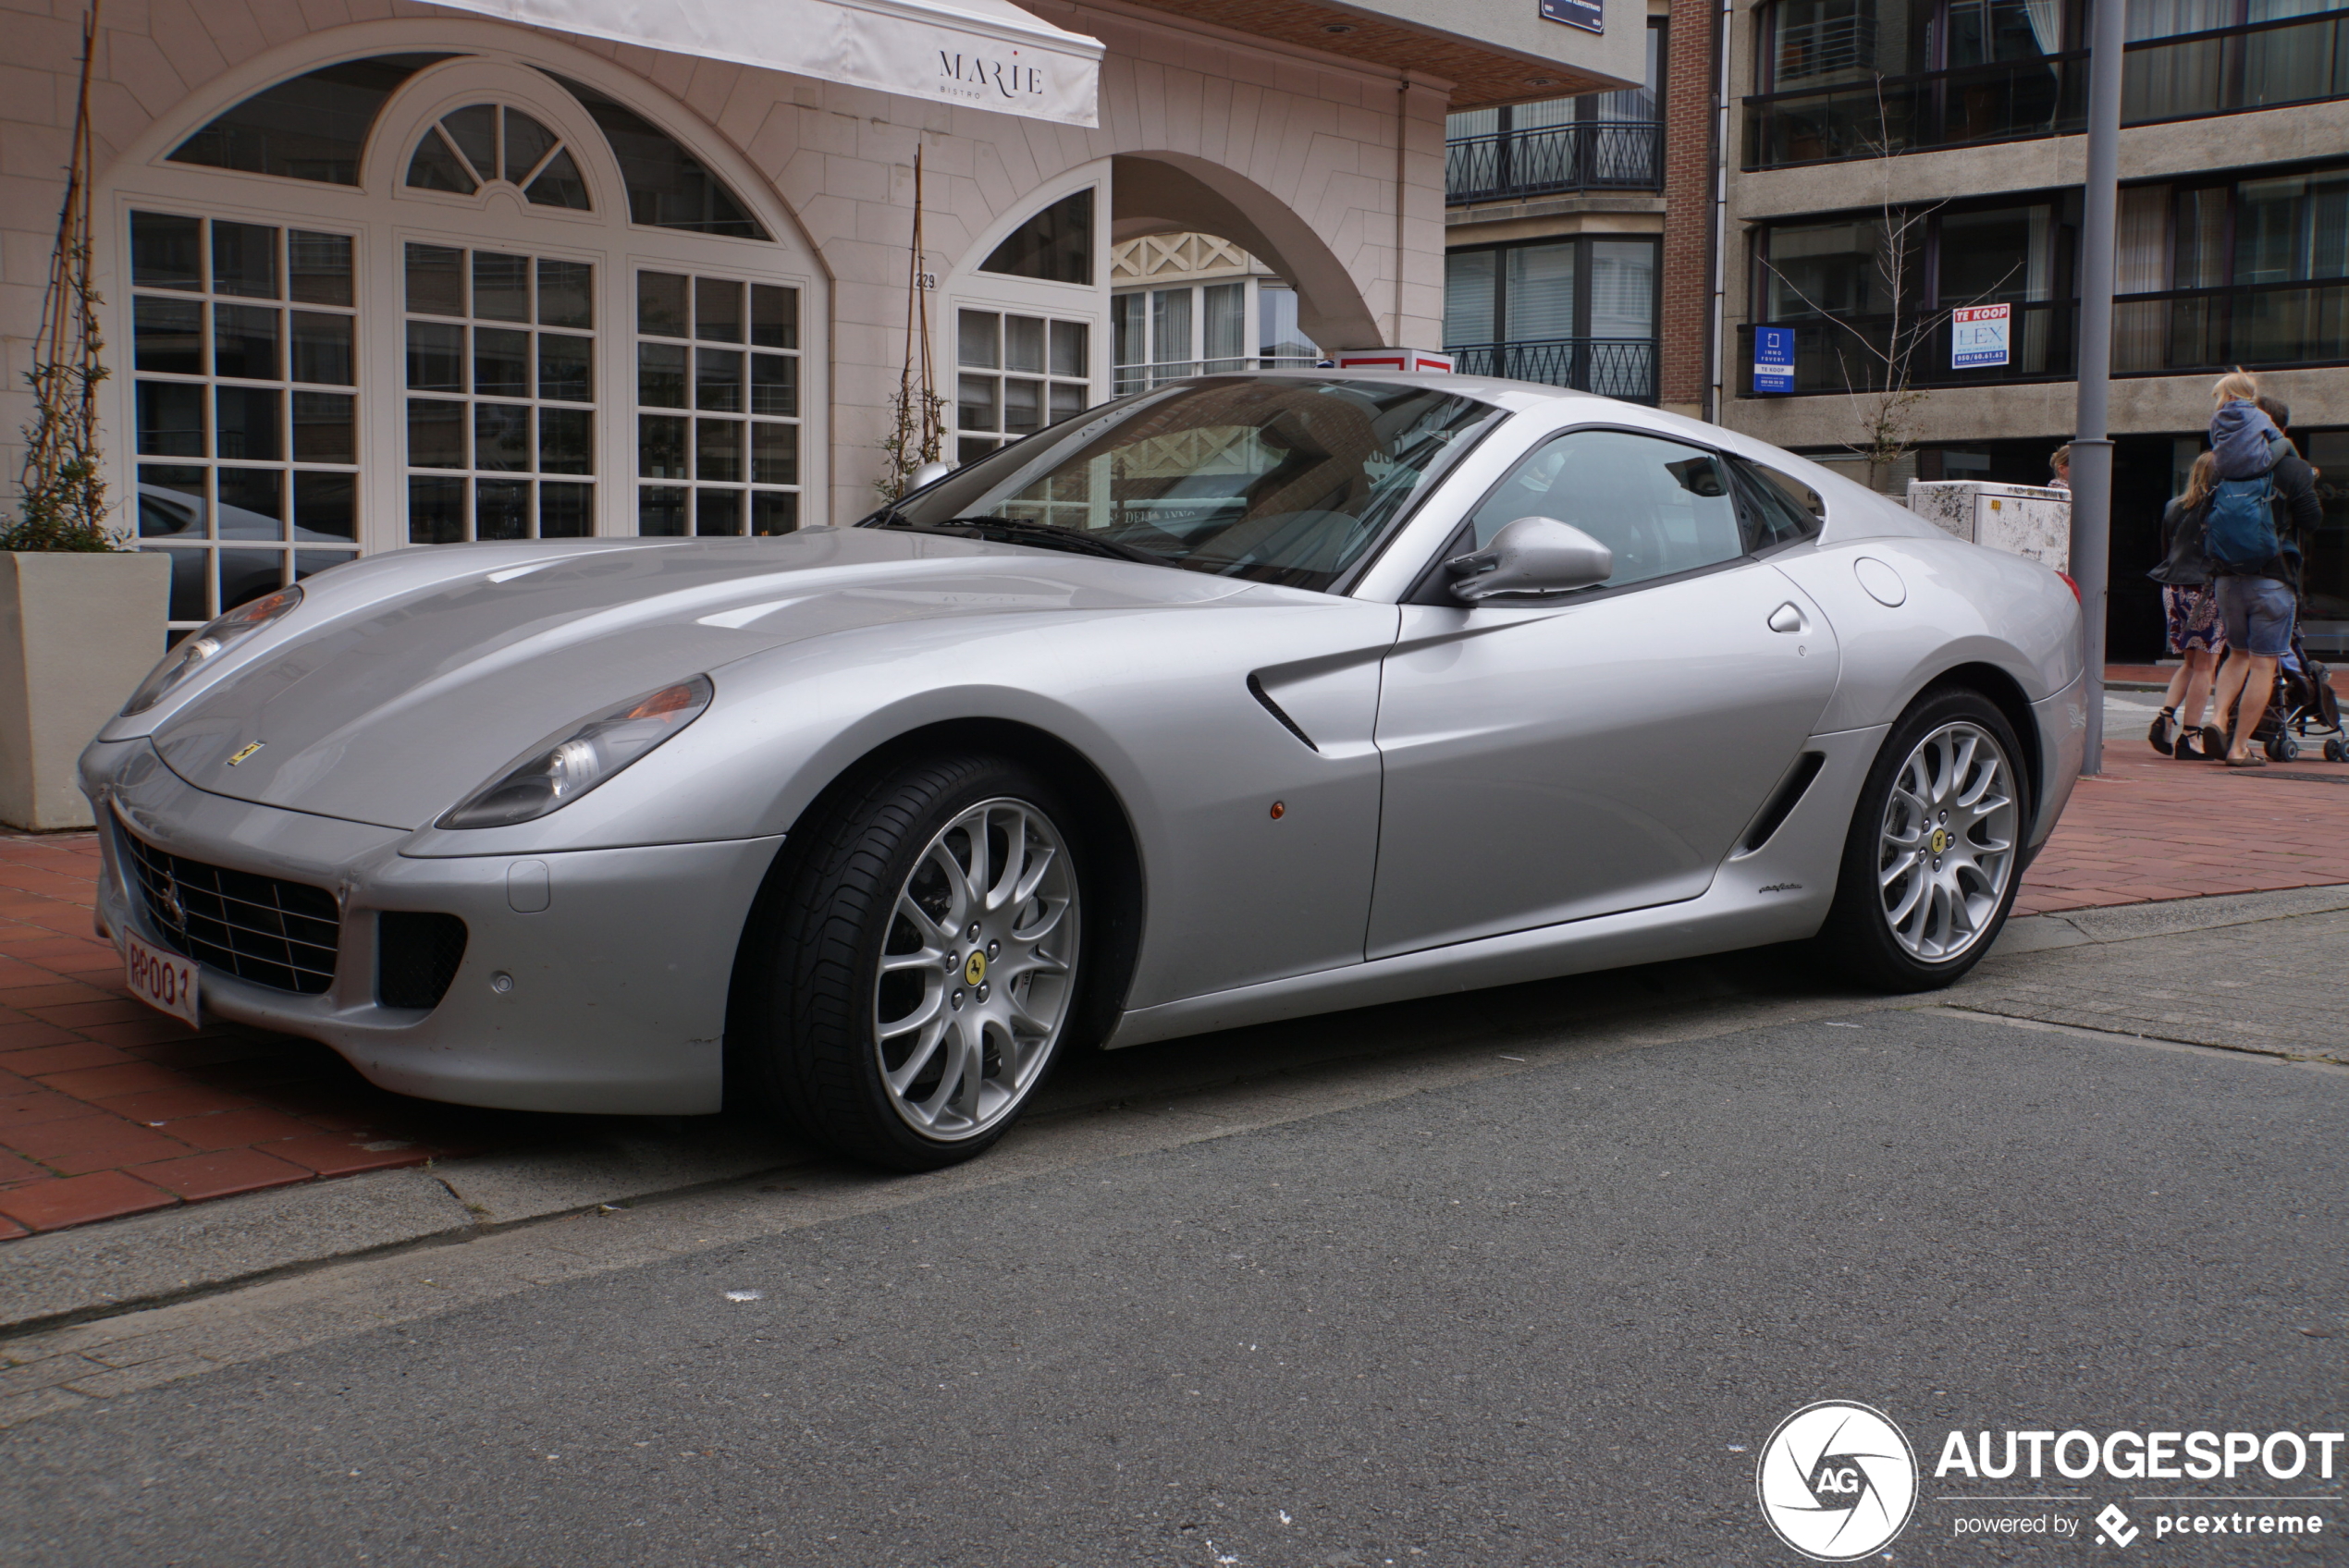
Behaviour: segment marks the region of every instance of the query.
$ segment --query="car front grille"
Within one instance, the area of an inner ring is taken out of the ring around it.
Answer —
[[[166,941],[195,962],[260,986],[303,995],[324,994],[333,982],[339,936],[339,912],[331,893],[304,884],[209,865],[149,845],[126,829],[122,834],[145,910]]]

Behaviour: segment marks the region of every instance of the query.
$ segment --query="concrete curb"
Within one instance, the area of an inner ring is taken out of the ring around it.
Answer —
[[[814,1164],[816,1156],[751,1129],[717,1124],[687,1143],[638,1134],[601,1134],[571,1144],[289,1187],[36,1236],[0,1247],[0,1335],[57,1327],[198,1296],[376,1252],[466,1240],[585,1210],[670,1198]],[[2011,920],[1984,967],[1993,970],[2035,952],[2142,939],[2349,909],[2349,884],[2068,912]],[[1120,1094],[1213,1091],[1171,1058],[1160,1068],[1138,1068]],[[1822,998],[1813,1010],[1826,1013],[1910,1005],[1910,998]],[[1337,1047],[1309,1050],[1299,1060],[1338,1063],[1352,1053]],[[1328,1033],[1351,1036],[1363,1015],[1334,1015]],[[1080,1101],[1037,1109],[1053,1117],[1093,1108]]]
[[[211,1292],[266,1276],[405,1245],[466,1239],[500,1227],[703,1188],[805,1163],[808,1155],[780,1141],[762,1140],[744,1129],[721,1129],[687,1145],[642,1136],[605,1136],[525,1153],[466,1158],[277,1189],[22,1239],[0,1250],[0,1331],[60,1324]]]

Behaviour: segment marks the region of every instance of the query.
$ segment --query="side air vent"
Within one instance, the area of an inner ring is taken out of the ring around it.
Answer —
[[[384,912],[377,915],[378,945],[375,996],[383,1007],[430,1011],[443,999],[461,963],[468,942],[468,929],[461,918],[447,913]]]
[[[1750,855],[1764,846],[1796,807],[1822,768],[1825,760],[1822,753],[1803,753],[1752,827],[1737,851],[1739,856]]]
[[[1279,706],[1266,691],[1258,676],[1251,673],[1248,679],[1248,690],[1271,716],[1302,743],[1318,753],[1319,748],[1312,739]]]

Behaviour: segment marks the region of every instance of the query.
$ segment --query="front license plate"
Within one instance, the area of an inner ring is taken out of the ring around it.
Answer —
[[[124,932],[128,986],[133,997],[197,1028],[200,1024],[197,967],[188,959],[151,946],[131,932]]]

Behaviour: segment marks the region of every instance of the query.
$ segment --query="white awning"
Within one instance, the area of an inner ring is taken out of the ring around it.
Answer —
[[[433,0],[437,4],[509,20],[660,50],[744,64],[929,100],[941,100],[1018,116],[1087,127],[1097,126],[1100,41],[1057,28],[1003,0]]]

